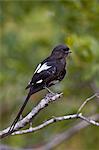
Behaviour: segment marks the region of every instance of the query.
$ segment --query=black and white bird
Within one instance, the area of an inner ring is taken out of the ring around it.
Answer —
[[[29,91],[24,103],[21,108],[17,115],[17,116],[11,126],[9,132],[12,132],[13,129],[20,117],[20,116],[22,113],[28,101],[32,94],[33,94],[43,89],[47,89],[50,93],[50,91],[49,87],[55,84],[63,79],[66,73],[66,68],[65,70],[66,64],[66,59],[69,53],[71,53],[71,52],[68,46],[61,44],[63,45],[59,45],[54,48],[50,56],[48,57],[38,65],[35,71],[31,80],[28,84],[26,88],[27,89],[29,89]]]

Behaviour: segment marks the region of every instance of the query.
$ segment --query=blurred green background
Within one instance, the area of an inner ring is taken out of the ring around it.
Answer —
[[[0,129],[4,129],[10,125],[14,119],[19,109],[22,104],[27,93],[24,89],[31,78],[34,70],[38,63],[48,56],[51,52],[54,46],[58,44],[63,43],[68,45],[72,51],[72,54],[68,57],[67,68],[67,75],[64,80],[59,84],[51,88],[57,92],[62,91],[64,94],[63,98],[59,101],[50,105],[37,115],[33,122],[33,127],[54,116],[58,116],[75,113],[83,101],[94,93],[98,91],[99,87],[99,19],[99,0],[69,0],[39,1],[34,1],[14,0],[10,1],[0,0],[0,99],[1,109],[0,107],[1,120]],[[69,128],[74,124],[76,120],[70,121],[65,121],[51,125],[35,133],[28,134],[16,136],[10,136],[2,140],[2,144],[7,144],[13,147],[31,147],[38,146],[42,145],[47,142],[57,134],[65,131]],[[76,134],[70,139],[57,146],[55,150],[67,149],[70,150],[99,150],[99,128],[92,126],[90,126]],[[31,110],[46,93],[45,90],[34,95],[29,102],[24,112],[24,116]],[[91,115],[99,112],[99,102],[94,100],[85,107],[83,111],[84,115]]]

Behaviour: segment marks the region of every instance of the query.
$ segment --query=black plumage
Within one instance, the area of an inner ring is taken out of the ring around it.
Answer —
[[[52,52],[51,55],[39,64],[36,69],[31,80],[27,86],[26,89],[29,89],[29,91],[24,103],[17,115],[16,119],[15,119],[10,128],[9,132],[13,132],[11,131],[13,130],[15,125],[19,119],[28,101],[32,94],[33,94],[45,88],[47,88],[47,89],[51,86],[55,84],[63,79],[66,73],[66,68],[65,70],[66,64],[66,58],[70,52],[69,48],[65,45],[59,45],[55,47]]]

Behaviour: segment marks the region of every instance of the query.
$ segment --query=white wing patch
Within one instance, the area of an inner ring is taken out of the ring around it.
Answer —
[[[34,73],[34,74],[40,69],[41,65],[42,64],[39,64],[36,69]]]
[[[37,83],[41,83],[43,80],[42,79],[36,82]]]
[[[46,70],[50,68],[51,67],[53,66],[47,66],[47,63],[46,63],[41,66],[40,64],[40,66],[37,70],[36,68],[37,71],[35,72],[39,73],[44,70]]]

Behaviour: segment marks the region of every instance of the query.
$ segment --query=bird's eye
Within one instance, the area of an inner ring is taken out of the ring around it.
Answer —
[[[69,48],[66,49],[69,51]]]
[[[63,50],[66,51],[70,49],[64,48]]]

